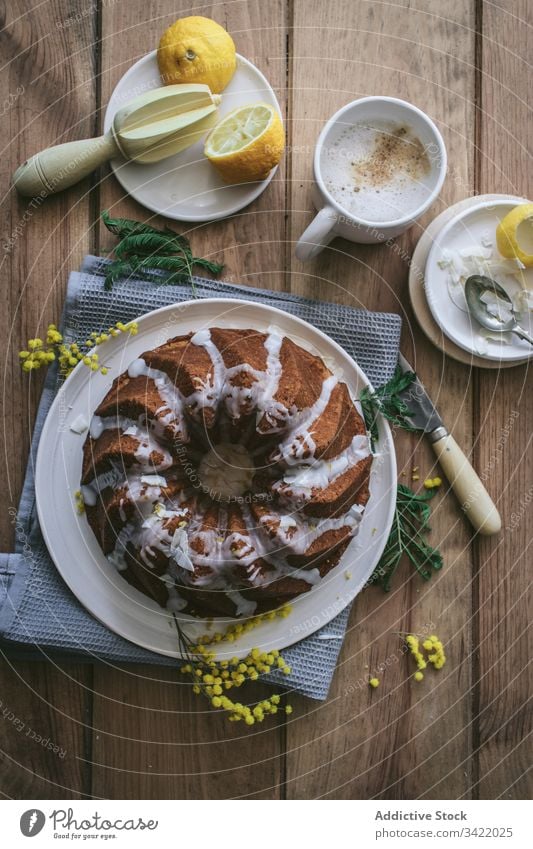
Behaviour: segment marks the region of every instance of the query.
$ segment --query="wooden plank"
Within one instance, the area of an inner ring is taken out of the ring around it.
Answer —
[[[280,747],[281,725],[273,719],[251,730],[240,723],[230,723],[222,713],[215,713],[204,699],[191,693],[191,685],[176,671],[145,666],[122,669],[95,669],[93,728],[94,732],[92,758],[94,795],[110,798],[175,798],[180,799],[277,798],[280,775]],[[246,688],[239,696],[250,701],[267,697],[273,690],[263,686]]]
[[[441,548],[447,566],[426,586],[405,567],[397,576],[392,593],[386,596],[377,587],[366,590],[357,600],[328,703],[319,706],[300,700],[287,732],[287,794],[289,798],[331,797],[450,798],[468,791],[471,741],[468,655],[472,565],[468,544],[470,533],[451,494],[440,494],[435,503],[432,542]],[[443,132],[453,168],[439,200],[419,224],[397,241],[397,248],[359,246],[338,240],[318,258],[304,266],[291,260],[291,286],[298,293],[373,309],[401,312],[404,320],[403,350],[412,360],[462,446],[468,451],[471,443],[472,399],[467,368],[441,358],[412,322],[407,293],[408,258],[422,228],[435,214],[473,188],[474,133],[473,6],[455,0],[447,4],[444,17],[437,1],[415,10],[407,1],[392,10],[389,4],[340,1],[334,4],[294,0],[290,82],[293,150],[306,152],[292,158],[291,243],[296,240],[313,215],[310,193],[313,145],[325,121],[341,105],[369,93],[400,96],[417,104],[435,119]],[[423,631],[435,629],[447,644],[449,663],[441,673],[428,673],[423,683],[416,684],[396,632]],[[403,480],[409,484],[412,466],[419,466],[421,481],[434,470],[431,451],[424,442],[401,433],[396,436],[399,466],[407,471]],[[371,692],[365,682],[375,672],[382,682],[379,689]]]
[[[95,671],[94,792],[98,795],[135,798],[212,798],[244,795],[277,797],[281,766],[281,733],[275,723],[263,733],[250,735],[209,711],[205,712],[176,673],[149,668],[120,672],[102,666]],[[190,236],[195,253],[225,261],[225,279],[278,289],[284,284],[285,250],[285,192],[282,168],[269,188],[249,209],[227,221],[202,225],[175,224],[176,228]],[[102,105],[106,104],[113,87],[131,64],[156,46],[163,30],[176,18],[192,12],[185,2],[174,3],[158,2],[148,4],[136,0],[127,4],[103,4],[102,14]],[[193,14],[210,16],[225,26],[235,39],[237,50],[255,63],[266,74],[285,108],[286,40],[285,3],[280,0],[265,5],[255,0],[246,4],[224,3],[195,8]],[[100,208],[112,208],[113,212],[145,220],[152,214],[124,196],[121,188],[111,175],[101,185]],[[104,232],[101,244],[111,246],[113,240]],[[118,700],[121,706],[115,711],[108,708]]]
[[[12,189],[2,205],[2,252],[0,256],[5,295],[5,309],[1,316],[3,337],[10,340],[9,348],[2,350],[2,366],[8,376],[9,388],[7,395],[15,402],[5,408],[3,465],[11,502],[16,505],[25,468],[35,411],[42,383],[40,374],[30,380],[21,373],[18,352],[28,338],[43,334],[48,322],[57,322],[61,312],[68,272],[90,248],[88,181],[79,186],[44,201],[22,198]],[[4,185],[8,186],[15,168],[30,155],[48,145],[91,135],[94,130],[94,96],[92,52],[92,17],[85,15],[77,25],[63,26],[77,10],[65,0],[58,0],[31,13],[31,29],[26,18],[26,3],[11,3],[3,36],[6,67],[2,75],[2,103],[7,110],[4,119],[8,129],[5,135],[7,144],[1,164]],[[8,539],[11,531],[9,514],[5,510],[0,517],[1,529]]]
[[[483,435],[477,446],[479,468],[484,469],[499,500],[505,530],[496,545],[484,540],[479,551],[478,616],[476,634],[478,688],[476,692],[476,708],[479,712],[479,760],[477,792],[481,798],[530,798],[533,788],[527,773],[530,761],[527,738],[532,728],[532,717],[528,702],[531,691],[528,644],[525,629],[532,618],[528,601],[533,485],[530,423],[533,415],[530,372],[525,366],[499,372],[480,372],[478,379],[475,430]],[[482,31],[484,40],[481,54],[480,149],[478,166],[481,192],[495,191],[533,197],[533,176],[531,172],[531,139],[529,113],[526,105],[529,100],[532,10],[527,0],[514,0],[509,4],[483,3]]]
[[[42,662],[11,662],[3,658],[0,662],[1,695],[0,700],[0,788],[9,798],[70,799],[83,798],[90,790],[90,763],[86,762],[87,747],[90,743],[91,667],[83,664]]]
[[[0,255],[4,304],[0,318],[2,339],[10,341],[2,349],[3,394],[10,402],[4,406],[1,478],[7,485],[9,504],[18,504],[42,379],[21,374],[18,353],[29,337],[42,336],[48,322],[57,322],[62,310],[67,273],[90,248],[88,182],[80,186],[42,203],[19,198],[12,189],[4,199],[0,213],[3,236]],[[1,37],[3,68],[0,84],[5,146],[0,164],[4,186],[8,187],[15,168],[27,157],[47,145],[91,135],[94,131],[93,36],[94,10],[68,0],[54,0],[45,4],[14,2],[7,5],[5,25]],[[76,797],[84,793],[90,781],[79,758],[84,758],[84,723],[90,698],[91,667],[72,665],[56,667],[48,663],[2,663],[2,702],[15,719],[0,722],[1,782],[4,794],[20,798]],[[0,511],[0,527],[3,551],[12,548],[13,540],[8,510]],[[35,740],[48,738],[67,753],[62,758]]]

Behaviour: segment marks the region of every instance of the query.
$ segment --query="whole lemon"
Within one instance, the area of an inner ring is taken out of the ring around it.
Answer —
[[[158,65],[162,80],[165,85],[185,83],[202,83],[208,85],[213,94],[221,93],[234,75],[236,68],[236,52],[233,40],[223,27],[211,19],[200,16],[191,16],[179,19],[164,32],[161,38],[157,53]]]

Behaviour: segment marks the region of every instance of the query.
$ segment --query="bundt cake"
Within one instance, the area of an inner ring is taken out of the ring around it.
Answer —
[[[312,588],[334,567],[357,530],[369,493],[369,475],[372,460],[366,428],[345,384],[334,376],[320,357],[308,352],[273,327],[266,334],[252,330],[214,328],[176,337],[133,361],[126,372],[119,376],[95,412],[84,447],[81,484],[88,522],[107,558],[132,585],[171,610],[186,610],[200,616],[219,614],[245,616],[271,609]]]

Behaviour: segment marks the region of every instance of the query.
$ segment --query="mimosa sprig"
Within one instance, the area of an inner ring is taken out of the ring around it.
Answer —
[[[281,706],[281,696],[277,693],[253,705],[248,705],[229,697],[228,691],[239,688],[248,680],[255,681],[259,679],[261,674],[266,674],[276,669],[287,675],[292,671],[279,651],[254,648],[243,658],[234,657],[228,660],[218,660],[214,651],[208,647],[214,644],[233,643],[241,635],[255,628],[264,621],[288,616],[292,610],[289,604],[275,610],[261,614],[228,627],[225,632],[202,636],[195,643],[187,636],[174,615],[179,647],[185,662],[181,668],[181,673],[191,677],[193,693],[206,697],[213,708],[225,711],[229,722],[243,721],[248,727],[263,721],[267,715],[273,715],[280,711],[288,715],[292,713],[291,705]]]
[[[127,323],[119,322],[102,332],[93,331],[86,341],[78,343],[65,343],[62,335],[53,323],[48,326],[46,336],[44,340],[38,337],[28,340],[27,349],[20,351],[19,356],[22,368],[26,372],[38,369],[58,360],[60,372],[64,377],[68,376],[73,369],[79,362],[83,362],[91,371],[99,371],[104,375],[108,373],[108,368],[100,363],[100,357],[94,347],[104,342],[109,338],[124,333],[136,335],[138,331],[137,322],[133,321]]]

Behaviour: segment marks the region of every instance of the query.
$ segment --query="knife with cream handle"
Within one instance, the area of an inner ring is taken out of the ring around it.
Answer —
[[[480,479],[468,459],[451,434],[449,434],[426,391],[417,376],[414,381],[399,395],[409,408],[407,417],[414,427],[424,432],[428,438],[439,461],[441,467],[452,487],[467,517],[475,530],[484,535],[497,534],[501,529],[501,519],[497,509]],[[414,371],[406,360],[400,353],[399,364],[404,373]]]

